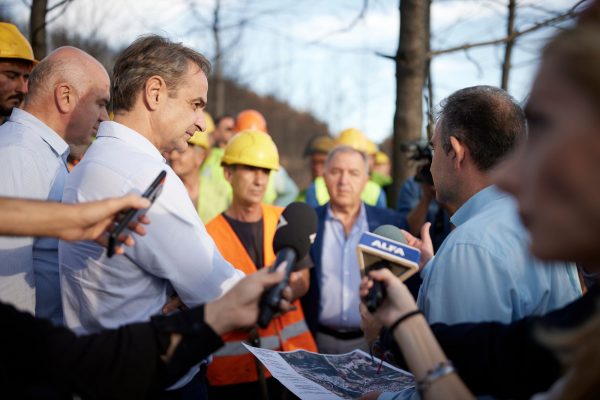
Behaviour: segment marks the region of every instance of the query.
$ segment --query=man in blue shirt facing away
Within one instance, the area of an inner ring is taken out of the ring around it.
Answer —
[[[456,227],[441,245],[435,257],[427,229],[422,229],[423,241],[408,236],[408,242],[421,248],[425,264],[421,274],[423,281],[417,303],[429,322],[457,323],[471,321],[498,321],[507,323],[531,315],[541,315],[567,304],[582,295],[575,264],[563,263],[552,267],[534,258],[529,250],[529,238],[518,218],[518,212],[513,199],[490,184],[489,171],[506,156],[519,140],[524,140],[526,133],[524,113],[518,104],[503,90],[487,86],[477,86],[457,91],[443,102],[432,140],[434,153],[431,169],[438,201],[448,204],[450,209],[457,209],[450,221]]]

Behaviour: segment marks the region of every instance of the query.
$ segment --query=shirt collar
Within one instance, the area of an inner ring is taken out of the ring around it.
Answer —
[[[16,123],[29,127],[33,133],[37,134],[43,140],[47,143],[55,154],[66,162],[66,158],[69,153],[69,147],[63,138],[49,127],[46,124],[30,113],[24,110],[14,107],[9,120]]]
[[[155,158],[165,163],[167,162],[157,148],[145,137],[136,131],[122,124],[112,121],[105,121],[100,123],[96,138],[105,137],[112,137],[123,141],[133,146],[138,150]]]
[[[494,185],[490,185],[481,190],[474,195],[458,209],[450,219],[452,224],[458,226],[464,223],[485,209],[491,202],[508,197],[508,194],[502,192]]]
[[[354,226],[362,226],[366,224],[366,211],[365,207],[364,202],[361,201],[361,204],[360,208],[359,213],[354,224]],[[334,220],[339,221],[339,218],[336,217],[331,208],[331,204],[327,202],[326,213],[326,220],[332,221]]]

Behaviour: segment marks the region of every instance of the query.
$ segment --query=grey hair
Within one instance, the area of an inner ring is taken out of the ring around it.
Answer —
[[[124,110],[128,111],[132,109],[137,94],[143,87],[145,83],[151,76],[158,75],[164,79],[169,91],[169,96],[174,95],[187,71],[190,62],[197,65],[208,78],[211,69],[210,62],[200,53],[180,43],[176,43],[157,35],[147,35],[139,38],[123,51],[117,60],[113,69],[113,78],[111,92],[113,110]]]
[[[365,171],[368,176],[369,174],[369,161],[367,156],[365,153],[346,145],[340,145],[333,148],[328,154],[325,163],[325,171],[329,170],[329,167],[334,158],[339,154],[346,153],[355,153],[359,155],[362,159],[364,163],[365,167]]]

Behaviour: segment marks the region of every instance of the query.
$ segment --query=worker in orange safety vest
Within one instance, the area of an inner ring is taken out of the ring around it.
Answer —
[[[228,209],[209,222],[206,227],[222,255],[233,265],[248,275],[276,261],[272,244],[279,218],[284,208],[262,203],[271,171],[279,169],[279,158],[276,146],[268,134],[257,130],[245,130],[234,136],[225,149],[222,159],[225,177],[232,187],[233,199]],[[264,369],[256,359],[242,346],[243,342],[259,347],[287,351],[299,349],[316,351],[316,344],[305,322],[300,302],[296,300],[292,303],[298,308],[275,318],[265,330],[257,328],[250,332],[234,332],[223,336],[225,346],[215,354],[206,374],[209,382],[209,399],[257,398],[280,398],[286,389]],[[309,275],[307,269],[293,273],[290,282],[294,300],[303,296],[308,290]]]

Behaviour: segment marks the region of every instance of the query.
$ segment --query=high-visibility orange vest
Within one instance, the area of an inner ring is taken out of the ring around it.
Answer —
[[[258,381],[256,362],[254,356],[245,349],[242,343],[248,339],[248,332],[234,331],[223,336],[225,346],[213,354],[213,360],[207,370],[207,377],[211,385],[227,385]],[[299,299],[292,303],[298,308],[274,319],[266,329],[258,329],[261,347],[266,349],[289,351],[300,349],[316,352],[316,344],[305,322]],[[222,255],[235,267],[248,275],[257,271],[256,267],[242,243],[223,215],[220,214],[206,225],[206,229],[213,239]],[[276,260],[272,245],[277,224],[283,208],[265,204],[261,204],[262,210],[264,233],[264,265],[269,266]],[[265,377],[270,376],[269,372],[265,370]]]

